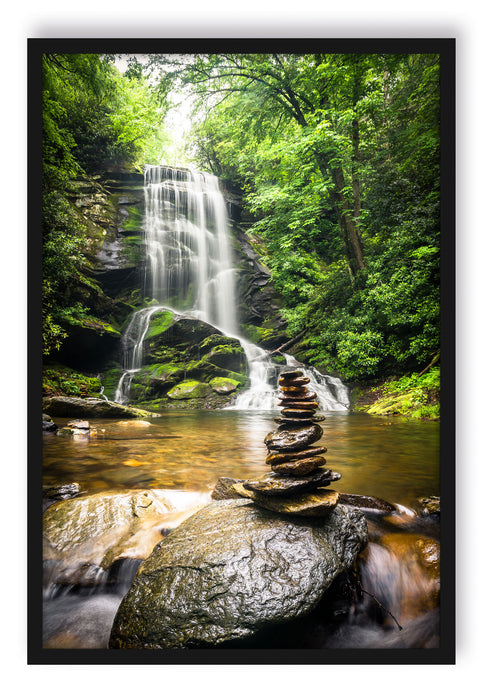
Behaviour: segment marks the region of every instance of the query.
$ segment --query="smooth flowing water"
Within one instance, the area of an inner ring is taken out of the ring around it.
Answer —
[[[374,496],[400,506],[398,514],[378,519],[369,513],[370,542],[367,555],[360,565],[363,588],[377,596],[385,607],[396,615],[404,629],[400,633],[391,617],[385,615],[388,627],[376,622],[376,612],[370,617],[371,597],[356,607],[352,617],[337,628],[320,619],[310,640],[298,640],[302,646],[351,648],[400,646],[415,647],[434,646],[438,640],[438,611],[421,602],[432,585],[418,566],[415,546],[418,536],[439,539],[438,526],[429,525],[418,534],[417,519],[411,518],[410,509],[417,497],[439,493],[439,423],[377,417],[342,412],[325,412],[324,432],[320,444],[327,446],[327,465],[343,476],[331,486],[341,492]],[[164,490],[176,509],[163,521],[166,529],[181,521],[195,505],[204,503],[221,475],[245,480],[267,472],[264,438],[275,426],[273,419],[279,411],[180,411],[144,421],[128,420],[92,420],[93,435],[67,438],[49,434],[43,436],[43,482],[45,486],[75,482],[79,483],[83,498],[86,494],[132,488]],[[139,563],[125,559],[118,570],[93,589],[64,586],[50,586],[50,576],[45,584],[44,633],[47,647],[105,648],[115,613]],[[68,421],[59,419],[60,427]]]
[[[143,363],[143,347],[152,314],[167,309],[206,321],[226,335],[239,339],[248,360],[249,386],[237,399],[233,408],[245,410],[267,410],[277,407],[276,392],[279,369],[267,351],[250,342],[240,334],[237,313],[236,286],[236,271],[232,262],[231,239],[227,208],[216,177],[210,174],[179,168],[146,165],[144,173],[145,213],[144,220],[145,267],[144,294],[153,302],[133,314],[122,336],[122,372],[115,395],[115,401],[127,404],[133,378]],[[322,410],[346,411],[349,404],[346,387],[336,378],[328,377],[310,368],[304,368],[311,381],[311,390],[317,390]],[[287,364],[294,366],[298,364],[291,356],[285,355]]]
[[[266,472],[264,436],[276,427],[273,419],[279,411],[193,411],[178,410],[146,421],[95,419],[90,422],[97,432],[94,437],[76,436],[65,440],[53,435],[44,435],[44,484],[78,481],[85,492],[114,487],[166,488],[202,492],[210,491],[220,476],[248,479]],[[325,413],[324,432],[319,444],[326,446],[328,466],[342,474],[342,479],[335,484],[337,490],[376,496],[408,507],[415,497],[439,492],[438,453],[439,425],[435,423],[371,417],[365,414]]]

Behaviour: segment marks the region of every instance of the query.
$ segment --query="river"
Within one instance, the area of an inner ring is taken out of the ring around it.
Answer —
[[[355,413],[325,413],[324,434],[319,444],[327,447],[327,465],[343,476],[331,486],[338,491],[377,497],[399,506],[398,514],[384,518],[369,512],[370,546],[360,565],[363,587],[378,597],[383,607],[394,614],[405,630],[400,631],[389,614],[383,616],[389,621],[385,628],[376,619],[377,605],[370,618],[371,596],[366,604],[356,609],[352,624],[347,621],[336,631],[333,624],[310,643],[319,647],[425,647],[438,645],[438,609],[431,605],[431,580],[418,564],[416,541],[419,537],[435,543],[439,541],[439,524],[425,521],[423,529],[410,511],[418,497],[440,494],[439,424]],[[83,494],[133,488],[164,489],[175,495],[178,511],[206,501],[218,478],[222,476],[245,479],[266,473],[264,436],[275,428],[276,411],[195,411],[177,410],[144,421],[124,420],[91,420],[92,435],[67,437],[45,434],[43,438],[43,486],[77,482]],[[61,586],[45,588],[44,621],[45,646],[53,648],[106,648],[112,620],[137,568],[137,562],[129,562],[120,569],[112,585],[91,591]],[[61,428],[69,419],[57,419]]]

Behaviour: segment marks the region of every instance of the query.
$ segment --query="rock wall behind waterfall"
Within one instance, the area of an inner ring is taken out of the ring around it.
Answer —
[[[76,214],[84,223],[92,249],[91,262],[94,287],[80,287],[81,303],[89,310],[90,320],[66,323],[68,337],[54,360],[64,366],[90,374],[101,374],[106,396],[113,399],[120,370],[122,336],[133,313],[144,304],[143,293],[144,258],[143,241],[145,200],[143,186],[143,174],[137,170],[119,168],[102,174],[98,177],[78,181],[73,203]],[[132,399],[135,403],[155,402],[180,379],[208,386],[194,388],[194,404],[216,407],[229,401],[230,393],[242,390],[247,382],[240,350],[236,345],[238,359],[233,358],[233,344],[220,337],[214,338],[206,349],[193,344],[187,353],[174,345],[173,333],[169,330],[159,335],[160,317],[153,322],[155,337],[146,343],[146,366],[140,376],[136,376]],[[243,335],[266,349],[273,349],[286,342],[285,325],[279,311],[278,300],[270,279],[270,271],[261,264],[259,254],[248,237],[241,207],[235,197],[224,191],[233,237],[233,262],[238,271],[236,282],[239,326]],[[160,342],[163,350],[161,356],[156,347]],[[181,388],[185,391],[192,388],[184,383]],[[179,406],[182,399],[178,398],[174,403]],[[189,398],[186,406],[193,406]]]

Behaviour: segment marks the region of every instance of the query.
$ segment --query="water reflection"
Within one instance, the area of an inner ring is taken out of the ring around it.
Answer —
[[[175,411],[160,417],[142,421],[92,420],[97,435],[65,437],[48,434],[43,437],[43,485],[77,481],[83,490],[92,491],[118,487],[137,487],[202,491],[211,491],[219,477],[250,478],[268,471],[265,461],[267,451],[263,441],[267,433],[275,428],[274,418],[278,411],[243,412],[239,411]],[[418,496],[439,493],[439,424],[400,419],[378,418],[362,414],[326,413],[323,436],[319,444],[327,446],[327,465],[342,474],[342,479],[334,485],[338,490],[376,496],[392,502],[408,505]],[[70,419],[57,419],[57,424],[62,427]]]

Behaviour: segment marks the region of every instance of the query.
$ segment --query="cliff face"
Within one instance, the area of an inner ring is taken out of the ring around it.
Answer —
[[[55,363],[83,373],[101,374],[107,397],[112,399],[119,375],[122,336],[132,314],[146,303],[143,297],[143,280],[145,264],[143,243],[145,202],[142,172],[120,168],[103,173],[97,177],[79,181],[73,204],[87,231],[90,268],[88,276],[95,284],[80,287],[81,303],[90,311],[84,320],[68,323],[65,329],[68,335],[59,352],[52,359]],[[207,352],[201,347],[180,348],[175,346],[181,339],[177,331],[181,324],[176,318],[175,327],[157,335],[155,325],[161,321],[158,316],[145,340],[143,372],[135,377],[132,401],[140,404],[161,401],[178,406],[185,392],[174,392],[180,398],[168,396],[180,378],[207,385],[208,389],[196,389],[187,402],[215,407],[232,399],[247,384],[245,356],[236,344],[237,365],[232,367],[232,346],[212,327],[210,333],[219,337],[208,344]],[[268,349],[275,349],[286,340],[284,323],[278,308],[277,296],[271,282],[270,271],[261,264],[259,257],[243,227],[242,210],[237,200],[225,193],[233,238],[233,263],[238,272],[236,282],[237,315],[241,334],[249,340]],[[200,328],[201,344],[209,334]],[[214,383],[229,381],[222,389]],[[226,360],[225,347],[231,349]]]

